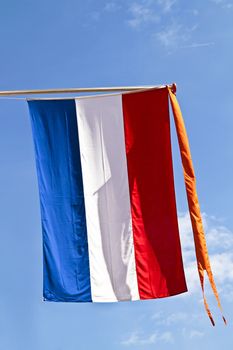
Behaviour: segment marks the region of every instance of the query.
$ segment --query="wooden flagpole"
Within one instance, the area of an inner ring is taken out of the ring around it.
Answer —
[[[106,87],[74,88],[50,89],[25,90],[18,90],[0,91],[0,97],[3,96],[9,96],[26,95],[30,95],[47,94],[53,94],[74,93],[84,93],[101,92],[134,91],[146,89],[159,89],[164,88],[167,86],[172,86],[170,85],[165,85],[151,86],[145,85],[147,86],[124,86],[110,87]]]

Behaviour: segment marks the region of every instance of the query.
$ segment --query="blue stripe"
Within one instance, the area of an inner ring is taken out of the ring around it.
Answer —
[[[31,118],[34,143],[40,198],[43,241],[44,290],[43,291],[44,299],[50,301],[60,301],[83,302],[91,301],[91,291],[86,222],[81,165],[75,104],[75,100],[39,100],[39,101],[28,101]]]

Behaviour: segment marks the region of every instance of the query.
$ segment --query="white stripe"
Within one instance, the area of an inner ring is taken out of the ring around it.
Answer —
[[[101,301],[134,300],[139,299],[135,262],[132,227],[126,157],[124,136],[122,102],[122,95],[114,95],[101,98],[95,97],[87,99],[76,99],[76,104],[80,149],[83,180],[86,216],[91,281],[92,301]]]

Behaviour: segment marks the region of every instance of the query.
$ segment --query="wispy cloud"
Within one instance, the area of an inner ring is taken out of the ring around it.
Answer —
[[[121,341],[121,345],[126,346],[142,346],[163,343],[171,344],[175,343],[178,337],[182,337],[187,339],[192,340],[196,338],[200,338],[204,336],[204,332],[196,326],[194,329],[193,325],[197,323],[197,320],[200,320],[200,313],[194,313],[190,314],[185,312],[179,312],[167,314],[163,311],[159,311],[154,314],[149,318],[150,322],[155,325],[156,331],[149,333],[141,330],[133,331],[123,340]]]
[[[207,243],[210,256],[210,259],[213,271],[217,284],[220,288],[227,283],[233,285],[233,233],[226,227],[220,223],[214,218],[202,213]],[[188,212],[179,215],[179,223],[184,262],[185,268],[185,272],[189,290],[189,292],[194,292],[199,289],[199,279],[197,271],[195,254],[191,224]],[[228,293],[227,292],[224,287],[224,293]]]
[[[226,0],[209,0],[213,3],[215,3],[215,4],[220,6],[225,9],[233,9],[233,2],[230,2]]]
[[[174,6],[177,2],[177,0],[158,0],[154,1],[150,0],[140,0],[133,2],[129,7],[128,12],[130,13],[130,17],[127,21],[128,25],[133,28],[138,28],[143,24],[155,22],[160,22],[160,21],[164,15],[165,16],[172,11],[172,10]]]
[[[172,313],[168,315],[165,315],[161,313],[163,312],[158,312],[154,314],[153,314],[151,318],[151,319],[155,321],[156,325],[159,325],[170,326],[176,323],[185,321],[189,317],[187,313],[183,312]]]
[[[197,338],[202,338],[204,336],[204,332],[203,332],[196,330],[191,330],[190,333],[190,339]]]
[[[208,47],[215,45],[215,43],[213,42],[192,42],[193,33],[197,30],[198,26],[199,25],[193,25],[192,27],[188,27],[178,23],[173,23],[169,25],[168,25],[162,30],[161,30],[154,34],[155,39],[167,50],[171,52],[180,49],[194,49]]]
[[[197,24],[187,26],[182,20],[182,16],[179,16],[179,22],[173,18],[177,18],[176,11],[182,12],[181,8],[179,8],[179,0],[137,0],[129,1],[124,3],[120,1],[110,0],[105,3],[101,13],[111,12],[124,11],[124,18],[126,14],[125,22],[132,30],[144,30],[149,29],[148,35],[156,40],[158,44],[169,53],[172,53],[179,49],[195,49],[206,48],[214,45],[214,42],[197,42],[193,40],[194,32],[197,28]],[[192,15],[192,20],[198,16],[199,12],[196,8],[191,8],[188,10],[184,10],[183,15],[188,13]],[[222,2],[226,0],[213,0],[211,1]]]
[[[177,0],[157,0],[158,5],[160,5],[164,13],[165,12],[170,12],[175,4],[177,3]]]
[[[183,328],[182,330],[182,334],[183,338],[189,339],[192,340],[197,338],[201,338],[205,335],[204,332],[196,329],[191,329]]]
[[[104,6],[103,10],[109,12],[115,12],[121,9],[122,8],[120,4],[115,1],[108,1],[110,2],[106,2]]]
[[[141,320],[142,326],[135,330],[121,341],[121,346],[130,347],[142,346],[164,343],[175,343],[178,339],[182,337],[190,342],[203,338],[206,335],[201,326],[202,312],[202,308],[196,307],[195,311],[190,313],[188,307],[188,297],[185,301],[182,295],[178,297],[182,305],[182,312],[178,307],[178,311],[169,313],[164,310],[159,310],[148,317],[144,316],[143,320]],[[233,302],[233,232],[224,225],[224,220],[220,220],[212,216],[202,213],[204,227],[206,234],[207,245],[209,250],[211,264],[218,288],[222,297],[229,301]],[[198,291],[200,294],[200,284],[197,270],[193,234],[190,220],[188,212],[179,214],[179,225],[184,262],[185,273],[189,290],[189,293],[186,293],[190,300],[191,295]],[[150,333],[143,331],[145,324],[145,319],[148,319],[151,325],[155,327],[155,331]],[[207,283],[206,291],[208,294],[210,290]]]
[[[150,1],[145,1],[147,2],[136,2],[132,3],[128,10],[130,14],[130,19],[127,20],[127,22],[130,27],[137,28],[141,25],[145,23],[152,22],[159,22],[160,18],[160,17],[150,5]]]
[[[142,346],[149,345],[161,342],[166,343],[173,343],[174,341],[174,337],[173,339],[172,333],[167,331],[159,333],[158,331],[145,335],[146,334],[139,334],[139,332],[132,332],[126,339],[121,342],[121,345],[126,346]]]
[[[173,24],[169,26],[168,26],[164,29],[160,31],[155,34],[155,38],[159,41],[161,45],[168,49],[173,49],[175,48],[187,40],[187,33],[182,29],[184,29],[182,25],[178,24]]]
[[[213,42],[206,42],[202,43],[194,43],[178,47],[181,48],[186,49],[187,47],[187,49],[191,48],[196,49],[194,48],[208,47],[213,46],[216,44]]]

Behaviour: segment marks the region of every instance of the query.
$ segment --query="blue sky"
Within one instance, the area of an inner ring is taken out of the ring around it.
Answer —
[[[233,124],[232,112],[233,108],[232,68],[233,56],[232,42],[233,36],[233,0],[198,0],[194,1],[174,0],[128,0],[110,1],[48,0],[32,1],[1,0],[0,23],[1,38],[0,73],[0,90],[38,88],[156,84],[176,82],[178,86],[178,95],[188,131],[197,179],[198,191],[206,229],[211,260],[222,302],[229,325],[225,328],[208,287],[207,292],[217,325],[213,329],[204,311],[193,253],[192,238],[177,143],[173,131],[173,152],[177,200],[186,274],[189,290],[185,295],[161,300],[100,305],[82,304],[42,303],[42,248],[39,205],[32,140],[26,101],[10,99],[0,99],[0,214],[0,273],[1,279],[0,302],[0,349],[19,350],[136,349],[211,349],[230,349],[232,345],[233,281],[233,218],[232,214],[233,142],[232,136]]]

